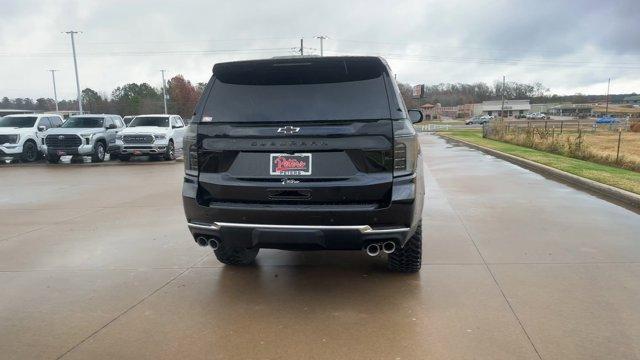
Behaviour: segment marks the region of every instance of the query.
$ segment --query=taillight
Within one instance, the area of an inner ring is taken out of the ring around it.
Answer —
[[[193,123],[186,127],[184,136],[183,140],[184,158],[185,170],[185,174],[194,176],[198,176],[198,160],[197,137],[197,124]]]
[[[394,176],[404,176],[412,174],[415,170],[417,157],[420,150],[415,130],[411,122],[407,119],[393,122],[394,138]]]

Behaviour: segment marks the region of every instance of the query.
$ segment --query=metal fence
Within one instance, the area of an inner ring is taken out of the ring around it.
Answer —
[[[430,124],[422,125],[416,125],[415,127],[417,131],[425,132],[442,131],[446,131],[450,129],[451,125],[446,125],[434,124],[428,123]]]
[[[610,124],[598,124],[593,120],[577,120],[518,120],[490,123],[483,126],[483,137],[568,156],[607,164],[640,171],[640,132],[629,131],[639,126],[634,121],[622,121]]]
[[[596,120],[590,119],[553,120],[505,120],[503,124],[509,128],[540,128],[546,130],[558,131],[561,135],[565,131],[586,131],[597,132],[598,130],[603,131],[629,131],[632,125],[639,120],[633,120],[626,118],[628,119],[619,119],[617,122],[609,124],[597,124]]]

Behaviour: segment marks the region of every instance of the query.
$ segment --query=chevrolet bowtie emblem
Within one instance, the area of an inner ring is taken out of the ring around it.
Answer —
[[[297,133],[301,130],[300,129],[299,127],[288,126],[284,126],[286,127],[282,127],[277,130],[278,133],[290,134]]]

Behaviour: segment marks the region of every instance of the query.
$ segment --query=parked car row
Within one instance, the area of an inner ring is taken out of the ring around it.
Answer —
[[[179,115],[141,115],[132,117],[128,127],[119,115],[103,114],[89,114],[73,116],[64,121],[60,115],[42,114],[21,114],[19,115],[10,115],[0,118],[0,158],[17,158],[26,162],[33,162],[44,156],[49,163],[59,163],[61,156],[90,156],[93,162],[103,162],[108,153],[113,160],[129,161],[131,157],[144,155],[161,157],[165,160],[173,160],[176,156],[176,149],[181,150],[185,123]]]

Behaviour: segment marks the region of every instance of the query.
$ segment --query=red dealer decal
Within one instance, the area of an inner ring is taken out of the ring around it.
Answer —
[[[271,160],[270,175],[311,175],[311,154],[271,154],[270,158]]]

